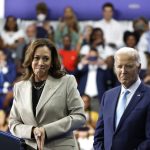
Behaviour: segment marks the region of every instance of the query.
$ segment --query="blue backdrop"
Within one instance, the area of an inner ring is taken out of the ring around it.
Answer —
[[[42,2],[43,2],[47,3],[49,10],[49,18],[52,20],[56,20],[61,16],[63,15],[63,11],[66,6],[72,6],[75,11],[78,19],[81,20],[97,20],[101,18],[102,16],[101,11],[101,7],[104,3],[109,1],[103,0],[5,0],[5,17],[9,15],[13,15],[20,18],[25,19],[35,19],[36,17],[36,12],[35,8],[37,3]],[[110,0],[109,2],[113,3],[116,9],[115,18],[118,19],[122,20],[129,19],[127,20],[138,18],[136,17],[143,16],[149,19],[150,19],[150,15],[149,0]]]

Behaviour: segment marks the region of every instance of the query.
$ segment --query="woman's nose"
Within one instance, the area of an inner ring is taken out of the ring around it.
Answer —
[[[42,65],[43,64],[43,60],[41,58],[38,62],[39,65]]]

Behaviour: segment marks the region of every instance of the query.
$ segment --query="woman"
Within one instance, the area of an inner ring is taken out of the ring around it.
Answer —
[[[48,149],[57,150],[76,150],[75,143],[72,131],[82,126],[85,122],[83,103],[78,91],[77,90],[77,85],[74,77],[70,75],[66,75],[63,71],[60,70],[61,66],[58,57],[57,51],[53,44],[49,40],[45,39],[37,39],[31,43],[28,49],[27,48],[24,64],[23,64],[26,69],[25,73],[22,80],[14,85],[14,100],[9,120],[9,127],[12,134],[21,138],[24,138],[26,142],[30,147],[35,148],[38,146],[39,150],[50,150]]]
[[[79,38],[79,31],[80,29],[77,18],[76,19],[76,15],[73,9],[74,8],[68,7],[67,6],[64,10],[64,14],[62,18],[60,18],[58,25],[55,32],[55,43],[56,43],[58,48],[62,48],[63,46],[62,40],[64,35],[69,34],[71,38],[71,46],[73,49],[77,49],[76,48]]]
[[[4,43],[4,48],[8,50],[10,57],[11,55],[11,58],[17,61],[19,61],[22,55],[22,50],[24,39],[24,31],[20,29],[19,28],[18,24],[17,23],[17,19],[13,16],[8,16],[6,19],[6,21],[4,25],[4,27],[1,33],[1,37]]]
[[[4,42],[4,47],[10,49],[16,49],[18,45],[22,43],[24,39],[24,32],[20,29],[19,28],[17,23],[17,19],[13,16],[8,16],[6,19],[6,21],[4,25],[4,27],[2,31],[1,36]]]

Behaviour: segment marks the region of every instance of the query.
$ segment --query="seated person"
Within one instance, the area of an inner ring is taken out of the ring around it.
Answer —
[[[93,127],[94,129],[96,127],[96,123],[98,119],[98,113],[94,111],[91,110],[91,102],[92,104],[91,97],[89,95],[85,94],[83,94],[82,97],[82,99],[84,103],[84,108],[86,117],[87,125],[89,125]]]
[[[4,108],[3,107],[3,104],[5,100],[6,96],[9,91],[12,91],[12,85],[16,78],[16,67],[12,60],[7,59],[7,55],[4,50],[0,49],[0,109]]]

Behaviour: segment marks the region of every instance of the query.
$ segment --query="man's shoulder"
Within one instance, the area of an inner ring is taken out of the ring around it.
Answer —
[[[107,94],[105,95],[110,94],[108,95],[113,94],[119,91],[120,89],[121,91],[121,86],[116,86],[118,87],[115,87],[111,89],[110,89],[104,93]]]
[[[143,86],[145,90],[150,92],[150,85],[146,84],[143,84]]]

